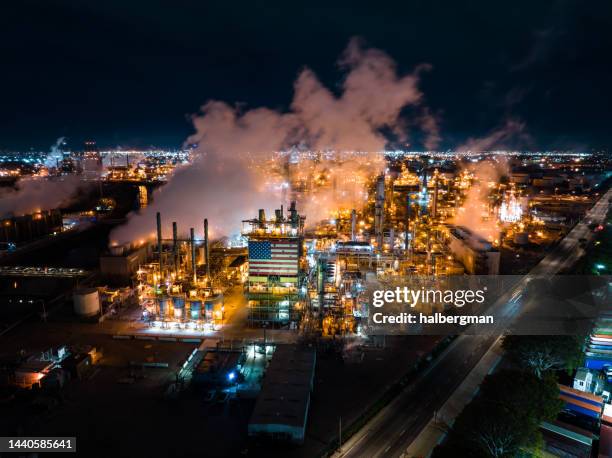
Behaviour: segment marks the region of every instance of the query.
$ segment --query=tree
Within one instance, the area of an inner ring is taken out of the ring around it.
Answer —
[[[523,417],[539,425],[540,422],[554,420],[562,409],[564,404],[559,397],[559,388],[556,380],[550,373],[540,380],[535,374],[511,370],[502,370],[486,377],[480,388],[480,397],[491,402],[501,403],[516,411]]]
[[[532,371],[538,378],[542,379],[545,373],[552,370],[565,369],[569,371],[578,366],[582,358],[582,339],[575,336],[531,336],[509,335],[504,338],[502,346],[509,358],[523,368]]]
[[[525,419],[515,410],[500,402],[495,402],[482,398],[478,398],[466,407],[457,419],[453,427],[453,434],[463,437],[465,442],[481,452],[486,456],[497,458],[506,457],[514,457],[522,447],[536,441],[538,425],[533,423],[531,418]]]
[[[536,448],[541,444],[539,426],[542,421],[554,419],[563,407],[555,379],[549,375],[540,380],[536,375],[529,372],[510,370],[503,370],[485,378],[477,397],[465,407],[454,423],[447,441],[435,450],[433,457],[439,458],[462,456],[477,458],[484,457],[513,457],[530,454],[528,449]]]

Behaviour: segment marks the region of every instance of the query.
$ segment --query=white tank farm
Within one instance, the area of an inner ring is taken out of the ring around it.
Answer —
[[[97,288],[81,288],[74,290],[73,297],[74,310],[77,315],[82,316],[93,316],[100,313],[100,298]]]

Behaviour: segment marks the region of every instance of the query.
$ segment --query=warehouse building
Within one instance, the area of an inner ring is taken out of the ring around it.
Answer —
[[[274,355],[266,372],[263,385],[248,425],[248,434],[252,437],[264,437],[296,443],[303,443],[304,439],[310,402],[310,394],[313,388],[316,357],[315,349],[298,347],[295,345],[278,345],[275,351]]]

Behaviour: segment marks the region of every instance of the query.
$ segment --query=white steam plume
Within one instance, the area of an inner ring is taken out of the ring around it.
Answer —
[[[77,175],[69,175],[52,179],[34,178],[25,178],[20,180],[17,184],[17,189],[10,188],[0,191],[0,216],[17,216],[43,210],[58,208],[71,202],[83,184]]]
[[[50,152],[45,159],[45,166],[48,168],[57,167],[58,161],[61,161],[63,158],[63,153],[60,147],[65,143],[66,137],[61,136],[57,139],[55,143],[51,147]]]
[[[203,106],[199,115],[192,117],[196,132],[187,142],[197,144],[195,162],[188,168],[177,171],[167,185],[156,193],[152,204],[143,211],[131,215],[127,224],[116,229],[111,235],[111,243],[124,243],[150,236],[155,228],[155,212],[161,211],[164,222],[164,230],[169,231],[171,221],[177,221],[184,232],[189,227],[195,227],[201,234],[201,218],[208,217],[215,236],[228,235],[237,230],[241,219],[255,217],[257,208],[277,208],[280,203],[280,192],[274,191],[278,186],[271,185],[264,166],[274,152],[284,150],[298,144],[305,144],[310,150],[365,151],[373,153],[354,157],[351,167],[359,168],[357,162],[370,165],[372,175],[382,166],[382,161],[371,158],[384,148],[386,140],[380,129],[398,130],[401,126],[400,113],[405,106],[422,104],[423,95],[418,87],[419,73],[424,67],[419,67],[413,74],[398,76],[394,61],[381,50],[363,48],[358,40],[352,39],[340,61],[341,68],[347,72],[338,96],[323,85],[311,70],[305,69],[300,73],[294,85],[294,96],[289,112],[280,112],[266,108],[258,108],[243,112],[225,102],[209,101]],[[432,130],[432,123],[424,127],[428,132]]]
[[[460,152],[468,152],[479,153],[496,149],[500,150],[509,148],[509,143],[518,141],[524,143],[528,142],[531,139],[526,130],[524,123],[513,119],[508,119],[503,126],[494,130],[484,137],[478,138],[470,138],[461,146],[456,149]]]
[[[467,191],[462,207],[458,208],[455,216],[452,220],[453,224],[467,227],[471,231],[488,240],[492,241],[499,239],[500,231],[498,224],[497,214],[492,211],[491,204],[489,197],[492,191],[489,185],[497,185],[501,177],[510,173],[509,165],[506,157],[497,155],[493,158],[470,165],[468,169],[472,174],[475,180],[472,185]]]

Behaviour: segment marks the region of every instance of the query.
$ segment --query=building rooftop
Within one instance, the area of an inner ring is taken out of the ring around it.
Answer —
[[[316,356],[314,349],[300,348],[294,345],[279,345],[276,349],[274,355],[265,375],[262,388],[248,425],[259,425],[268,424],[283,425],[305,428],[310,398],[310,392],[313,385]]]
[[[450,229],[451,233],[457,238],[462,240],[472,248],[478,251],[495,251],[492,246],[491,243],[468,228],[464,226],[455,226]]]

